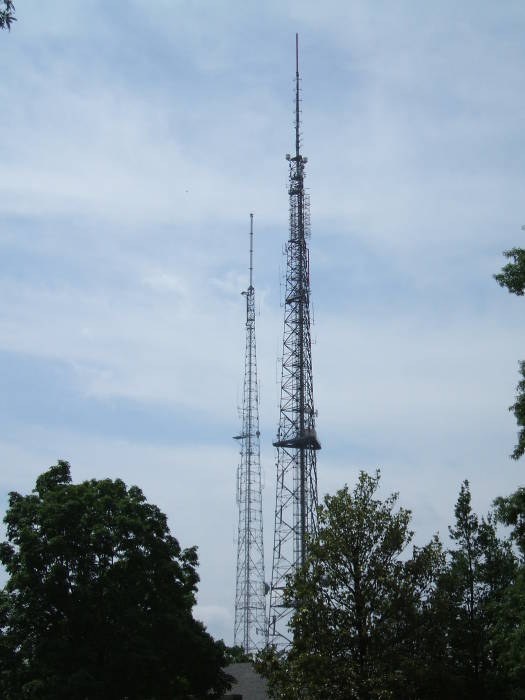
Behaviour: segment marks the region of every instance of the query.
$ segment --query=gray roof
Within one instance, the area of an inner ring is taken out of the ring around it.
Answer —
[[[225,695],[225,699],[231,696],[242,696],[242,700],[268,700],[267,687],[266,680],[256,673],[251,663],[236,663],[228,666],[224,669],[226,673],[234,677],[237,682],[232,685],[232,689]]]

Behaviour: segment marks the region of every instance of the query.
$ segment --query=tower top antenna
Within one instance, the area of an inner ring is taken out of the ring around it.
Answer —
[[[300,154],[300,88],[299,65],[299,50],[298,33],[296,33],[296,122],[295,126],[296,136],[296,158],[299,158]]]
[[[253,217],[254,217],[253,213],[250,213],[250,252],[249,285],[250,291],[253,287]]]

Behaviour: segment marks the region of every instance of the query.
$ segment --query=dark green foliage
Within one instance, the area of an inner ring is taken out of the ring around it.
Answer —
[[[513,451],[511,457],[516,460],[520,458],[525,452],[525,361],[519,361],[519,370],[522,377],[517,386],[516,402],[508,409],[513,412],[516,418],[517,423],[519,427],[518,436],[518,442]]]
[[[512,494],[506,498],[500,497],[495,499],[494,504],[496,507],[496,514],[499,521],[508,526],[512,526],[511,538],[517,545],[523,558],[525,559],[525,487],[520,487]]]
[[[497,607],[516,577],[517,563],[509,543],[500,541],[496,533],[494,518],[490,515],[480,520],[472,510],[469,484],[467,480],[462,484],[455,508],[455,525],[449,528],[454,547],[449,551],[449,564],[445,573],[439,580],[437,599],[442,608],[442,627],[446,634],[449,651],[447,674],[450,680],[450,698],[471,698],[502,700],[510,695],[507,680],[495,657],[492,640],[494,627],[497,620]]]
[[[525,249],[519,248],[515,248],[502,252],[505,257],[513,261],[506,264],[502,269],[501,273],[494,275],[494,278],[501,287],[506,287],[509,292],[520,296],[524,294],[525,290]]]
[[[512,528],[511,539],[517,546],[521,555],[521,567],[514,583],[509,586],[495,610],[496,622],[494,632],[494,645],[499,663],[509,678],[512,689],[511,698],[518,700],[523,700],[525,696],[525,535],[525,488],[521,487],[508,497],[495,499],[496,515],[499,521]]]
[[[0,5],[4,5],[4,9],[0,11],[0,29],[6,28],[10,30],[12,22],[16,21],[14,14],[15,9],[14,4],[12,0],[0,0]]]
[[[155,506],[147,503],[138,487],[127,488],[121,480],[91,480],[78,485],[72,484],[68,462],[60,462],[39,477],[32,495],[11,494],[5,519],[8,541],[1,544],[0,557],[10,577],[0,600],[0,617],[3,633],[0,640],[2,698],[36,697],[40,700],[139,699],[158,700],[162,698],[215,697],[229,685],[221,669],[224,664],[224,646],[218,645],[192,616],[198,577],[196,548],[182,550],[168,528],[165,515]]]
[[[426,685],[429,671],[418,647],[418,637],[425,638],[423,609],[431,592],[436,571],[443,566],[440,543],[436,539],[422,549],[414,549],[412,558],[403,559],[402,555],[411,541],[410,512],[402,508],[396,510],[397,494],[382,501],[375,497],[379,484],[379,473],[373,476],[362,473],[352,494],[347,487],[326,498],[319,511],[319,535],[309,543],[309,560],[287,589],[289,602],[296,601],[297,609],[291,622],[295,640],[287,656],[280,658],[271,648],[258,658],[258,668],[268,677],[273,697],[292,699],[296,697],[369,700],[383,698],[419,698],[422,683]]]
[[[507,288],[509,292],[521,296],[525,294],[525,249],[519,248],[514,248],[503,253],[506,258],[513,260],[503,267],[501,273],[494,275],[494,277],[500,286]],[[525,362],[519,362],[521,378],[518,384],[517,389],[516,402],[508,409],[514,413],[519,428],[518,435],[518,441],[511,455],[513,459],[518,460],[525,452]]]
[[[233,647],[224,646],[225,652],[224,650],[225,659],[227,664],[240,663],[245,663],[252,662],[253,658],[251,654],[246,654],[244,650],[241,646],[231,646]]]
[[[508,697],[514,700],[525,700],[525,570],[522,566],[514,582],[506,590],[494,610],[495,623],[493,628],[492,643],[495,656],[502,672],[506,677],[509,689]]]
[[[445,554],[437,537],[423,548],[413,548],[411,556],[406,552],[412,537],[409,512],[402,508],[396,509],[397,495],[378,500],[379,475],[361,474],[353,493],[346,487],[332,496],[327,496],[320,510],[318,535],[309,544],[309,558],[304,568],[287,587],[288,602],[297,606],[291,622],[295,640],[286,654],[267,648],[256,660],[258,670],[268,678],[271,697],[292,700],[296,698],[350,700],[524,700],[525,676],[525,584],[509,541],[498,539],[493,515],[480,519],[472,510],[469,483],[463,482],[455,508],[455,524],[449,529],[453,547]],[[517,534],[523,524],[523,494],[521,489],[507,499],[498,499],[500,517],[513,525]]]

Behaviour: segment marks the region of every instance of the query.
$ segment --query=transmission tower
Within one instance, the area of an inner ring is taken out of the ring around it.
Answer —
[[[234,635],[234,643],[242,647],[247,654],[253,653],[265,646],[266,636],[265,592],[263,537],[259,417],[259,405],[257,373],[255,326],[255,290],[253,284],[253,214],[250,214],[250,251],[249,288],[241,293],[246,297],[246,342],[242,421],[242,433],[234,438],[240,441],[240,462],[237,472],[237,503],[239,512]]]
[[[270,597],[268,641],[279,648],[286,648],[292,640],[287,625],[293,609],[284,604],[283,595],[287,577],[295,573],[305,560],[308,535],[315,532],[317,524],[317,485],[316,452],[321,447],[315,431],[310,325],[310,293],[308,241],[310,234],[309,198],[304,189],[305,167],[308,159],[301,155],[300,109],[300,86],[298,52],[298,36],[296,36],[295,123],[295,154],[286,156],[289,166],[289,203],[290,235],[285,247],[286,259],[286,282],[279,426],[276,440],[273,444],[277,449],[277,477],[272,578]]]

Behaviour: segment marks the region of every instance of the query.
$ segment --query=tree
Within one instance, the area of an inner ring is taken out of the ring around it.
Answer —
[[[522,377],[517,386],[516,402],[508,408],[513,412],[516,418],[517,423],[519,427],[518,436],[518,441],[511,455],[512,458],[516,460],[520,458],[525,452],[525,361],[519,361],[519,371]]]
[[[235,645],[231,647],[225,646],[225,660],[228,665],[238,663],[249,663],[253,662],[253,655],[246,653],[242,646]]]
[[[492,633],[492,646],[494,655],[507,680],[508,690],[508,697],[514,700],[525,700],[525,568],[521,566],[514,582],[505,590],[501,599],[494,608],[494,617],[495,621]]]
[[[518,296],[523,296],[525,292],[525,249],[519,248],[514,248],[503,252],[504,256],[511,261],[505,265],[500,273],[493,276],[501,287],[506,287],[510,293],[516,294]],[[521,375],[521,379],[517,386],[516,402],[508,409],[513,412],[519,427],[518,436],[518,442],[510,456],[517,461],[525,452],[525,362],[521,361],[519,364],[519,371]]]
[[[71,483],[69,463],[62,461],[38,477],[34,491],[26,496],[11,492],[5,520],[8,540],[0,546],[0,559],[10,576],[0,599],[0,686],[2,698],[36,697],[40,700],[143,699],[219,697],[229,685],[229,679],[220,669],[225,663],[224,646],[215,642],[192,614],[198,580],[196,548],[182,549],[169,531],[165,515],[154,505],[147,503],[139,487],[128,487],[120,480],[92,480],[76,485]]]
[[[6,28],[10,30],[12,22],[16,21],[14,14],[15,9],[14,4],[12,0],[1,0],[1,4],[4,5],[4,9],[0,11],[0,29]]]
[[[511,535],[511,539],[515,542],[519,549],[522,557],[525,561],[525,487],[520,487],[514,493],[507,497],[499,497],[495,499],[494,504],[496,508],[496,517],[502,523],[513,528]]]
[[[275,698],[291,699],[296,697],[368,700],[383,698],[421,698],[420,684],[428,669],[418,647],[418,637],[426,636],[422,626],[423,610],[442,562],[441,544],[436,539],[421,549],[414,548],[412,559],[401,558],[414,535],[410,529],[410,512],[402,508],[396,509],[397,493],[382,501],[375,497],[380,481],[379,471],[373,477],[362,471],[352,494],[347,486],[332,496],[327,496],[319,510],[318,534],[309,542],[307,562],[288,586],[286,593],[288,604],[293,604],[295,611],[290,622],[294,640],[287,654],[282,657],[271,647],[261,654],[257,662],[258,670],[268,677],[270,691]]]
[[[519,248],[513,248],[503,252],[503,255],[512,262],[507,263],[502,269],[501,273],[495,274],[494,278],[501,287],[506,287],[510,293],[513,293],[519,296],[523,296],[525,292],[525,249]]]
[[[491,514],[480,520],[472,510],[469,482],[465,480],[461,486],[455,509],[455,525],[449,528],[450,536],[455,546],[448,551],[449,559],[447,570],[439,579],[436,597],[436,605],[442,605],[441,624],[447,638],[449,691],[447,697],[454,699],[471,698],[502,700],[509,697],[509,689],[506,675],[494,653],[493,636],[498,617],[497,611],[508,587],[513,583],[516,573],[516,560],[509,543],[498,539],[494,519]]]
[[[496,517],[503,524],[512,527],[511,538],[516,544],[521,554],[520,568],[515,580],[505,591],[503,596],[494,610],[496,621],[494,629],[494,649],[499,663],[509,678],[512,700],[523,700],[525,696],[525,488],[521,487],[508,497],[495,499]]]

